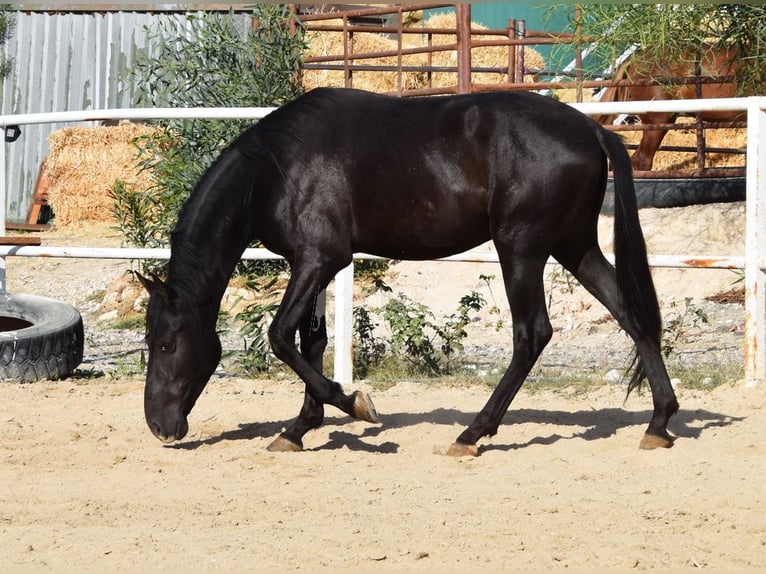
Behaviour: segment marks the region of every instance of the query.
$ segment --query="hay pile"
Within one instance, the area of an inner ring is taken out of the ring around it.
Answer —
[[[343,32],[311,32],[307,35],[308,45],[305,57],[343,55]],[[398,91],[397,72],[372,72],[354,71],[353,76],[353,87],[381,93]],[[397,50],[397,41],[381,34],[356,32],[353,39],[353,53],[365,53]],[[508,48],[503,46],[476,48],[472,50],[472,66],[508,68]],[[303,85],[306,90],[322,86],[341,87],[345,85],[343,71],[317,70],[304,70]],[[427,73],[409,71],[402,74],[402,89],[425,88],[429,86]],[[454,29],[456,25],[455,14],[440,14],[431,17],[421,24],[424,28]],[[448,72],[434,72],[431,78],[431,87],[448,87],[457,85],[457,74]],[[457,66],[457,54],[455,50],[432,53],[432,66]],[[472,78],[474,83],[490,84],[508,82],[507,73],[473,73]],[[404,48],[427,46],[427,36],[423,34],[404,34],[403,41]],[[525,50],[525,62],[528,67],[544,68],[544,62],[539,53],[528,47]],[[427,54],[403,55],[402,66],[426,66],[428,59]],[[375,59],[356,60],[355,64],[397,65],[397,56]],[[434,35],[432,42],[435,46],[456,43],[455,35]],[[482,36],[475,35],[474,39],[498,39],[498,36]],[[322,23],[339,25],[343,22],[339,19]],[[473,29],[487,29],[479,24],[472,23]],[[416,21],[410,30],[421,25]],[[524,80],[531,81],[531,77]]]
[[[54,224],[61,228],[89,222],[105,222],[114,221],[111,210],[112,202],[110,194],[112,184],[118,178],[142,188],[148,188],[150,183],[148,173],[140,173],[140,168],[137,164],[137,149],[132,142],[135,138],[151,134],[155,128],[137,124],[122,123],[118,126],[88,127],[71,127],[55,131],[49,137],[49,155],[45,162],[46,176],[48,180],[48,202],[55,215]]]
[[[724,129],[708,129],[705,133],[706,146],[710,148],[739,149],[746,149],[747,132],[746,128],[726,128]],[[674,151],[658,151],[655,156],[652,170],[680,170],[697,168],[697,153]],[[695,147],[697,134],[694,125],[694,118],[688,117],[682,117],[677,120],[677,124],[689,124],[689,129],[677,130],[670,130],[663,139],[662,146]],[[745,167],[747,157],[743,154],[737,155],[725,153],[716,153],[706,152],[706,167]],[[626,143],[639,144],[643,133],[638,131],[620,132]]]
[[[113,222],[111,188],[117,178],[133,184],[139,189],[150,188],[150,174],[142,173],[137,163],[137,150],[133,142],[136,138],[153,133],[154,127],[122,122],[119,126],[86,128],[78,127],[67,128],[54,132],[49,138],[50,152],[45,164],[45,176],[49,182],[48,201],[55,215],[54,223],[59,228],[92,222]],[[377,92],[393,92],[398,90],[396,72],[355,72],[353,82],[355,87]],[[314,32],[309,35],[310,45],[306,55],[337,55],[343,53],[342,33]],[[355,35],[354,53],[396,50],[396,41],[380,34],[364,33]],[[472,53],[473,65],[488,67],[508,67],[508,47],[475,48]],[[322,86],[344,86],[343,71],[304,70],[304,85],[306,89]],[[717,147],[744,147],[745,130],[710,130],[707,145]],[[661,152],[655,158],[655,169],[694,167],[694,155],[677,153]],[[668,133],[664,145],[694,145],[696,136],[693,129]],[[427,88],[427,74],[423,72],[404,72],[403,89]],[[421,25],[430,28],[455,29],[455,14],[433,16]],[[490,84],[508,82],[507,75],[499,73],[473,73],[474,83]],[[458,83],[454,73],[433,73],[431,81],[432,87],[448,87]],[[456,51],[433,53],[432,63],[437,66],[456,66]],[[539,54],[528,47],[525,51],[526,66],[543,69],[545,63]],[[708,165],[744,165],[744,155],[737,158],[709,157]],[[427,54],[405,56],[403,64],[407,66],[422,66],[427,64]],[[426,46],[427,40],[424,35],[412,34],[404,36],[405,46]],[[434,36],[434,44],[455,43],[455,36]],[[379,64],[397,65],[396,56],[373,61]],[[623,134],[628,142],[637,142],[640,138],[640,132]],[[472,23],[474,29],[483,28],[478,24]]]

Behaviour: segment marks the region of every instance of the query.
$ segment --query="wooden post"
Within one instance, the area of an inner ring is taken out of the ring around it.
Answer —
[[[515,81],[516,71],[516,45],[513,44],[509,44],[508,51],[508,73],[507,80],[510,84]],[[516,19],[509,19],[508,24],[508,40],[516,38]]]
[[[581,7],[578,3],[576,7],[576,29],[575,34],[576,38],[575,51],[575,74],[577,87],[576,92],[576,102],[583,102],[583,71],[582,48],[582,27],[581,29],[582,15]]]
[[[706,145],[702,114],[701,112],[697,112],[695,116],[696,132],[696,142],[698,154],[697,159],[697,167],[702,171],[705,167]],[[697,99],[702,99],[702,87],[701,76],[702,72],[701,63],[701,53],[697,51],[695,63],[695,76],[696,80],[695,87],[695,95]]]
[[[397,12],[397,88],[398,94],[401,98],[403,89],[403,57],[402,53],[403,45],[403,13],[402,8],[400,5]]]
[[[470,93],[471,89],[471,8],[470,4],[456,4],[457,57],[458,79],[458,93]]]
[[[515,72],[516,76],[515,81],[517,83],[523,83],[523,79],[525,68],[525,49],[524,44],[516,44],[516,61]],[[517,39],[523,39],[526,35],[526,24],[525,20],[517,20],[516,35]]]
[[[343,24],[343,37],[344,59],[343,66],[344,64],[344,85],[347,89],[352,87],[352,72],[350,68],[349,63],[351,57],[351,53],[353,49],[352,40],[353,42],[352,34],[348,29],[348,19],[347,15],[344,15],[342,20]]]

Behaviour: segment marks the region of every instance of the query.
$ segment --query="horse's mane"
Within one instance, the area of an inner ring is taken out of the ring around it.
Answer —
[[[176,225],[171,235],[171,256],[168,272],[168,283],[180,299],[202,303],[209,299],[214,300],[218,297],[220,288],[224,288],[233,267],[244,249],[253,238],[254,228],[250,215],[254,189],[256,166],[252,164],[252,158],[245,157],[236,146],[231,145],[222,152],[205,172],[180,210]]]

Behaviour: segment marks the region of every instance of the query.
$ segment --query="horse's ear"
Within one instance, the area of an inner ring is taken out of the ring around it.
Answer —
[[[160,278],[153,274],[151,274],[151,279],[145,277],[138,272],[134,272],[134,274],[142,284],[149,294],[152,295],[155,293],[159,294],[166,302],[170,300],[168,286]]]
[[[149,294],[151,294],[154,288],[153,282],[145,277],[139,272],[133,272],[134,277],[138,279]]]

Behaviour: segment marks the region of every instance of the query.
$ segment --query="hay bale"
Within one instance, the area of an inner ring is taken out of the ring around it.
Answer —
[[[720,128],[705,130],[705,139],[707,148],[740,149],[745,149],[747,144],[747,128]],[[653,170],[684,170],[697,168],[697,152],[666,151],[658,150],[654,158]],[[662,141],[661,147],[679,147],[696,148],[697,132],[694,124],[695,118],[685,116],[677,118],[677,124],[687,126],[689,129],[669,130]],[[720,168],[725,167],[744,167],[746,163],[746,155],[742,154],[716,153],[706,152],[706,167]],[[619,132],[625,143],[638,145],[644,132],[637,130]]]
[[[306,36],[308,47],[303,56],[310,57],[340,55],[344,54],[344,32],[311,32]],[[397,78],[395,72],[357,72],[353,74],[353,87],[375,92],[389,92],[397,89]],[[369,53],[395,50],[397,45],[395,41],[381,34],[373,33],[354,33],[352,49],[353,53]],[[303,87],[308,90],[318,87],[345,87],[344,74],[342,70],[303,70]],[[359,60],[355,63],[396,66],[398,59],[394,56],[367,60]],[[322,25],[342,25],[342,19],[322,21]]]
[[[143,172],[137,162],[137,150],[133,142],[136,138],[153,133],[156,128],[126,122],[117,126],[85,127],[70,127],[55,131],[48,138],[50,151],[45,163],[50,185],[48,189],[48,202],[55,215],[54,225],[61,228],[85,222],[113,222],[112,210],[111,187],[116,179],[121,179],[146,190],[150,185],[150,174]]]
[[[471,50],[472,67],[492,67],[508,69],[509,48],[505,46],[490,46],[488,47],[478,47]],[[431,16],[424,25],[429,28],[454,29],[456,25],[456,16],[453,12]],[[472,76],[472,83],[487,84],[505,83],[509,81],[507,73],[499,72],[474,72]],[[538,52],[527,46],[524,51],[525,66],[531,68],[545,68],[545,61]],[[457,55],[456,51],[436,52],[433,57],[433,63],[437,66],[457,66]],[[441,87],[457,84],[456,74],[439,72],[434,74],[432,78],[432,85]],[[455,35],[443,35],[433,36],[433,45],[439,45],[454,44],[457,40]],[[496,40],[502,37],[491,35],[472,34],[472,40]],[[488,28],[472,21],[471,26],[473,30],[482,30]],[[530,84],[533,80],[532,76],[525,76],[524,81]]]
[[[344,34],[340,32],[310,32],[307,36],[308,47],[305,53],[306,57],[342,55],[344,51]],[[356,71],[353,75],[353,87],[381,93],[398,91],[396,72],[366,72]],[[352,52],[361,54],[397,50],[397,41],[379,33],[355,32],[353,39]],[[318,87],[343,87],[345,83],[343,71],[319,70],[303,70],[303,85],[306,90]],[[508,47],[478,47],[472,51],[472,62],[474,66],[508,68]],[[402,73],[402,87],[408,90],[428,87],[428,76],[426,72],[406,72]],[[453,29],[457,26],[455,14],[442,14],[431,17],[421,25],[430,28]],[[431,75],[431,87],[449,87],[457,84],[457,73],[436,72]],[[433,53],[431,62],[435,66],[457,66],[457,55],[455,50]],[[492,73],[484,72],[472,74],[473,82],[487,84],[508,82],[507,73]],[[404,47],[427,47],[427,34],[405,34],[402,39]],[[428,61],[428,54],[412,54],[402,56],[402,66],[426,66]],[[543,58],[534,49],[526,48],[525,53],[525,64],[530,67],[544,67]],[[358,60],[355,63],[396,66],[398,61],[396,56]],[[455,35],[433,35],[433,45],[443,45],[456,42]],[[341,25],[342,19],[321,22],[327,25]],[[474,36],[475,39],[498,39],[494,36]],[[479,24],[472,23],[473,29],[487,29]],[[411,29],[421,24],[416,19]],[[531,77],[524,80],[531,81]]]

